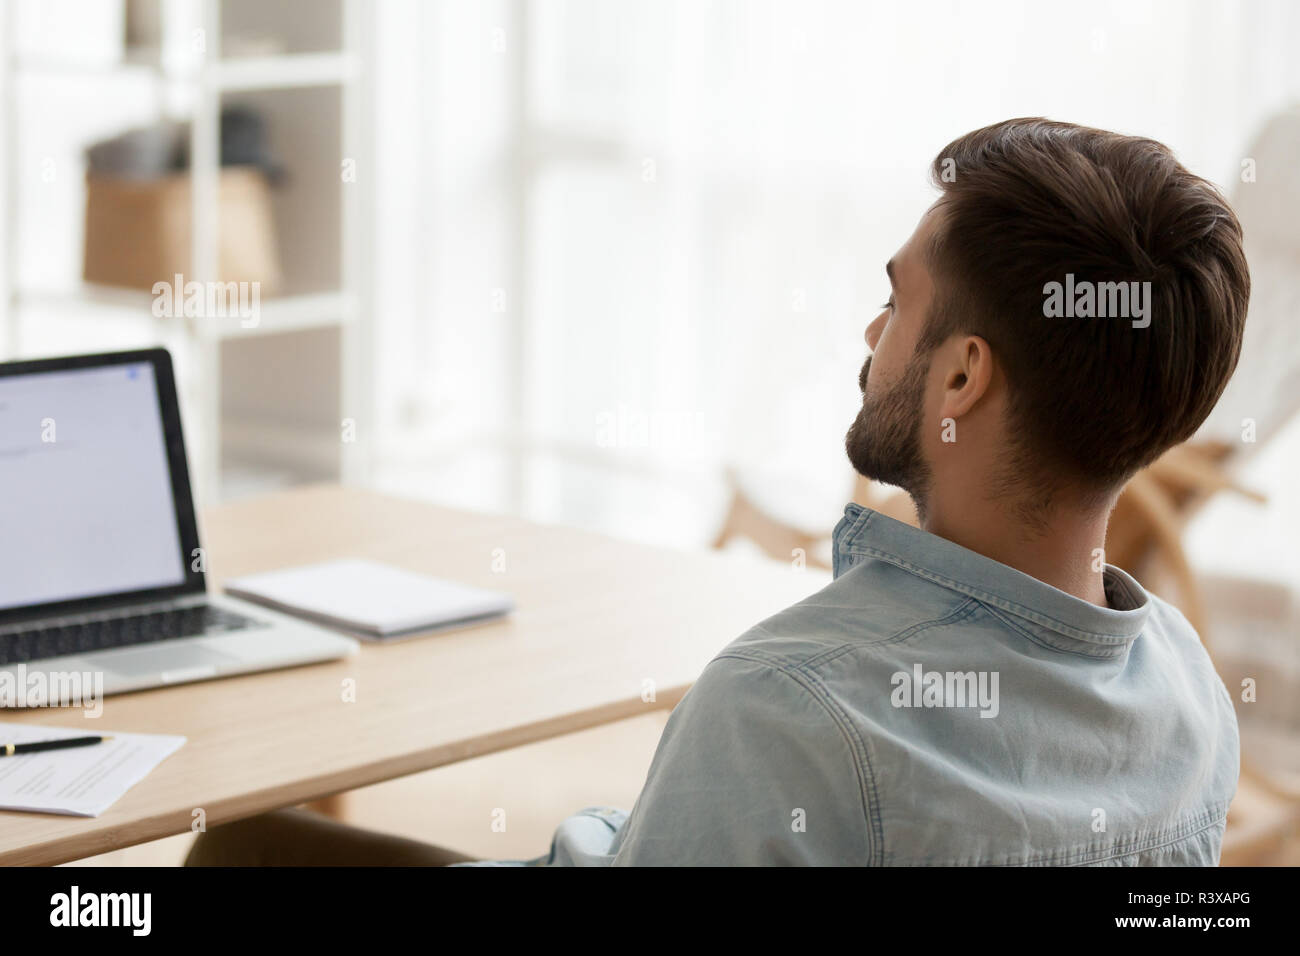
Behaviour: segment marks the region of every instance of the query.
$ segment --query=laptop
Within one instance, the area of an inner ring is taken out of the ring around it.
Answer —
[[[171,358],[164,348],[125,352],[0,363],[0,681],[66,687],[55,680],[66,674],[101,674],[103,695],[334,659],[354,653],[357,641],[231,597],[206,592],[206,561],[197,530]]]

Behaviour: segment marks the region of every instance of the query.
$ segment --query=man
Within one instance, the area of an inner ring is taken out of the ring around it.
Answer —
[[[1185,617],[1103,558],[1108,515],[1126,479],[1196,431],[1216,403],[1237,362],[1250,288],[1239,224],[1221,195],[1156,142],[1042,119],[1017,119],[966,134],[941,151],[931,169],[941,195],[886,267],[892,294],[865,334],[872,353],[859,376],[864,400],[845,445],[860,474],[907,490],[917,507],[919,530],[852,504],[834,532],[834,581],[819,593],[761,623],[720,652],[673,713],[632,813],[591,809],[564,822],[542,864],[1214,865],[1238,774],[1238,733],[1230,697]]]

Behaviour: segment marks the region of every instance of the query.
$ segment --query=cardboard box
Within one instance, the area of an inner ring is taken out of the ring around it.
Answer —
[[[191,195],[189,174],[184,173],[157,179],[135,180],[87,174],[87,192],[83,275],[86,282],[151,291],[157,281],[171,284],[178,273],[190,279],[230,282],[261,282],[261,296],[274,295],[281,281],[271,206],[270,190],[261,171],[251,167],[230,167],[220,170],[218,276],[194,276],[191,266]]]

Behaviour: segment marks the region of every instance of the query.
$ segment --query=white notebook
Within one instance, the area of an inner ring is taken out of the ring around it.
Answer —
[[[228,581],[224,589],[232,595],[374,640],[452,627],[506,614],[513,609],[513,600],[507,594],[432,577],[364,559],[343,559],[247,576]]]

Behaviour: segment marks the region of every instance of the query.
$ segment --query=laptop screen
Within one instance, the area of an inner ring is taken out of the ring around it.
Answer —
[[[177,518],[154,365],[147,360],[122,364],[0,376],[0,610],[185,584],[186,568]]]

